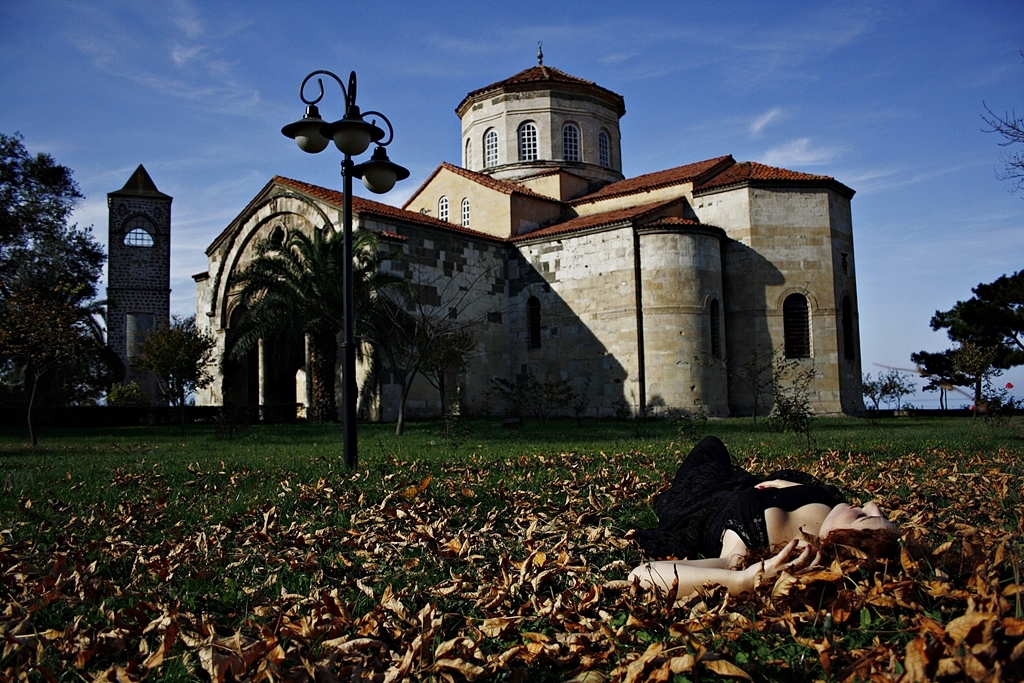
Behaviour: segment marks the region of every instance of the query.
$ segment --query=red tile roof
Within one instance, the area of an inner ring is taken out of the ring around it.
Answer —
[[[456,114],[462,109],[469,100],[477,99],[481,95],[503,89],[517,91],[530,89],[533,84],[555,83],[567,85],[574,88],[583,87],[597,90],[614,101],[617,106],[619,117],[625,114],[624,98],[620,95],[598,85],[591,81],[573,76],[553,67],[538,65],[522,71],[510,77],[475,90],[471,91],[456,108]]]
[[[841,191],[852,196],[853,190],[840,183],[830,176],[809,174],[747,161],[736,163],[722,172],[707,179],[694,188],[694,193],[740,184],[751,181],[815,183],[816,184],[831,184]]]
[[[442,169],[450,171],[488,188],[493,189],[508,195],[518,194],[551,202],[560,202],[548,196],[540,194],[526,187],[513,182],[493,178],[488,175],[476,172],[450,164],[446,162],[442,162],[427,179],[423,182],[403,205],[403,209],[412,203]]]
[[[673,216],[667,216],[654,219],[654,220],[644,224],[644,227],[667,226],[700,226],[711,227],[696,220]]]
[[[421,213],[409,211],[353,195],[352,200],[353,211],[360,214],[364,213],[421,225],[490,240],[505,241],[504,239],[453,224]],[[339,207],[343,206],[344,193],[280,176],[274,176],[273,182],[286,186]]]
[[[568,202],[573,205],[585,204],[613,197],[644,192],[685,182],[698,182],[722,170],[735,163],[731,155],[727,155],[665,170],[633,177],[604,186],[595,192]]]
[[[638,220],[664,209],[673,204],[680,202],[683,198],[676,198],[664,202],[635,206],[574,218],[522,235],[512,238],[513,242],[561,234],[577,232],[585,230]]]
[[[557,200],[545,195],[540,194],[524,186],[514,182],[496,179],[486,174],[476,172],[444,162],[442,162],[442,166],[455,173],[487,187],[497,190],[506,194],[519,194],[545,200],[551,202],[557,202]]]
[[[590,180],[584,176],[561,167],[556,167],[521,177],[519,182],[557,175],[563,174],[586,180]]]

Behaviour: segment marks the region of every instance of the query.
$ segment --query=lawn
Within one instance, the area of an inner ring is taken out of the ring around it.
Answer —
[[[815,420],[810,441],[738,419],[686,425],[671,422],[555,421],[507,431],[495,420],[413,423],[397,438],[389,425],[361,425],[359,467],[349,472],[342,464],[340,426],[276,425],[230,431],[208,426],[45,432],[33,451],[21,431],[0,431],[0,576],[3,582],[1,678],[27,671],[29,680],[311,680],[699,681],[727,677],[777,681],[860,680],[1020,680],[1024,673],[1024,618],[1021,595],[1024,421],[997,424],[961,419]],[[642,559],[628,529],[656,524],[650,502],[700,435],[720,435],[740,463],[755,473],[797,467],[838,484],[855,500],[877,499],[908,537],[901,563],[868,571],[853,560],[778,579],[749,596],[731,597],[715,587],[677,601],[640,590],[622,580]]]

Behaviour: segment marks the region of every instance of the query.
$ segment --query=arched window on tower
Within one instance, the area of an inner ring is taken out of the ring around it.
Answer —
[[[125,236],[123,242],[125,246],[132,247],[153,247],[155,243],[152,233],[155,228],[150,221],[140,215],[128,220],[124,226]]]
[[[599,157],[599,161],[600,165],[607,168],[611,166],[610,151],[610,142],[609,137],[606,131],[601,130],[598,137]]]
[[[785,357],[789,359],[809,358],[811,354],[809,322],[809,309],[806,297],[800,294],[791,294],[785,300],[783,306]]]
[[[518,132],[519,161],[533,161],[537,160],[537,130],[534,122],[526,122],[520,125]]]
[[[535,297],[530,297],[527,303],[528,337],[528,348],[533,349],[539,349],[541,346],[541,308],[539,300]]]
[[[461,226],[465,228],[470,228],[470,199],[467,197],[462,199],[461,210]]]
[[[852,305],[850,298],[845,295],[842,302],[842,308],[841,312],[842,318],[844,357],[849,360],[854,360],[856,356],[854,327]]]
[[[465,146],[465,151],[464,168],[470,168],[472,161],[472,143],[471,139],[467,138]]]
[[[279,248],[283,245],[285,237],[285,233],[284,229],[280,224],[273,229],[270,238],[270,242],[275,248]]]
[[[498,135],[496,130],[492,128],[487,131],[484,136],[485,156],[485,167],[492,167],[498,165]]]
[[[438,202],[438,218],[443,221],[449,221],[449,201],[446,196],[442,196]]]
[[[575,124],[569,123],[564,126],[562,131],[563,147],[563,158],[567,161],[578,162],[581,160],[580,155],[580,130]]]
[[[719,303],[718,299],[712,299],[709,305],[710,338],[711,354],[713,358],[721,358],[722,354],[721,349],[720,318]]]

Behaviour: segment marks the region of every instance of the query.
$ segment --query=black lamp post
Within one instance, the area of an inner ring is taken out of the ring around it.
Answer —
[[[395,183],[408,177],[410,171],[388,160],[385,149],[393,140],[393,128],[389,120],[380,112],[372,111],[361,114],[356,102],[356,73],[351,71],[347,90],[340,77],[329,71],[319,70],[306,75],[300,86],[300,98],[307,106],[303,119],[282,127],[282,134],[295,140],[301,150],[310,153],[318,153],[324,150],[332,140],[342,153],[344,262],[343,267],[344,313],[344,340],[342,344],[343,376],[344,435],[343,442],[345,464],[352,469],[358,463],[356,420],[357,391],[355,374],[356,366],[356,350],[354,336],[353,256],[352,249],[352,177],[359,177],[371,192],[382,194],[391,190]],[[345,104],[344,118],[329,124],[321,118],[316,104],[325,96],[322,80],[318,77],[319,94],[314,100],[307,100],[304,95],[304,88],[308,81],[319,74],[331,76],[341,88]],[[377,145],[369,161],[356,165],[351,158],[365,152],[372,142]],[[388,128],[387,134],[373,121],[367,122],[364,117],[378,115]]]

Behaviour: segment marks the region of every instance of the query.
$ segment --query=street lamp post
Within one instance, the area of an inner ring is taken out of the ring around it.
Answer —
[[[344,410],[343,435],[344,461],[350,469],[358,464],[356,418],[357,389],[356,384],[356,348],[354,338],[354,310],[352,228],[352,177],[359,177],[370,191],[379,194],[387,193],[396,182],[409,177],[409,170],[389,161],[385,149],[393,140],[393,128],[387,117],[376,111],[361,113],[356,103],[357,81],[355,71],[351,72],[347,90],[341,79],[331,71],[317,70],[306,76],[300,86],[300,98],[307,106],[303,119],[282,127],[282,134],[295,140],[302,151],[319,154],[333,141],[343,156],[341,171],[343,179],[343,238],[344,339],[342,345],[343,379],[342,401]],[[311,101],[304,96],[304,89],[310,79],[321,74],[333,78],[342,90],[345,106],[344,118],[329,124],[321,118],[316,104],[324,97],[323,79],[317,78],[320,93]],[[352,158],[365,152],[372,142],[377,145],[369,161],[355,165]],[[364,119],[375,114],[387,125],[387,133],[372,121]]]

